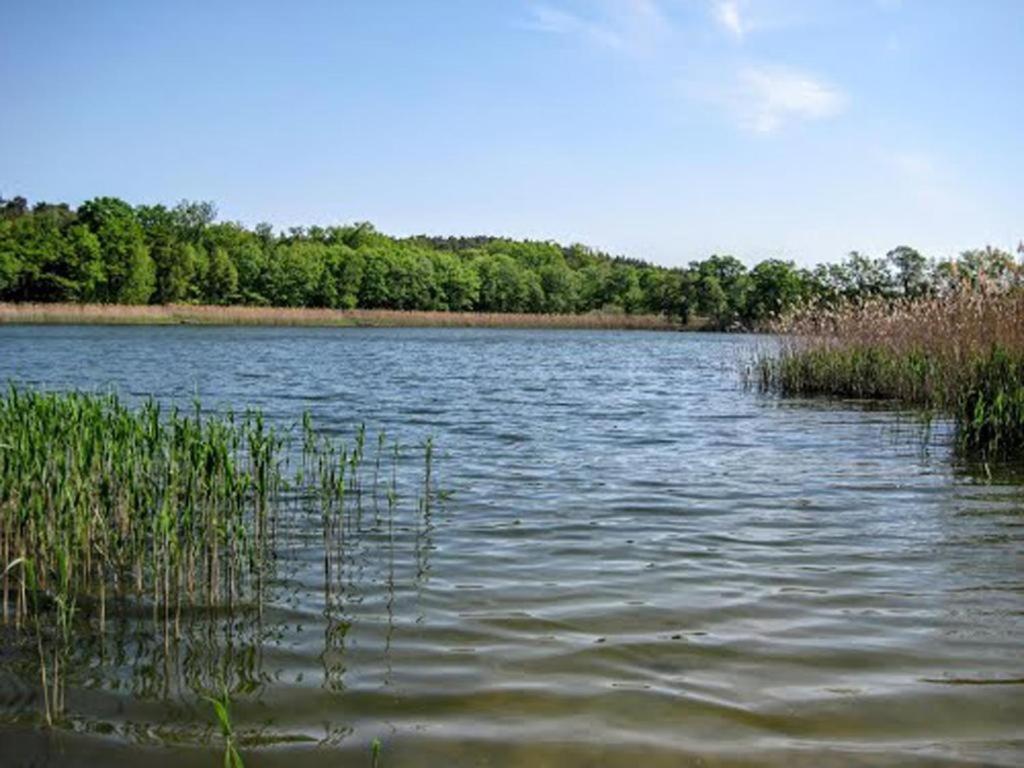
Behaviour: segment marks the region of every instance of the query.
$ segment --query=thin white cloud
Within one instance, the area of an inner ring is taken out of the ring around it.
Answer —
[[[717,0],[714,4],[713,11],[716,22],[731,35],[738,40],[742,40],[746,32],[746,27],[742,18],[738,2],[735,0]]]
[[[595,45],[613,50],[634,54],[644,54],[657,46],[670,30],[670,24],[655,0],[606,0],[598,6],[595,15],[585,16],[548,4],[534,4],[529,8],[530,18],[526,25],[530,29],[542,32],[575,37]]]
[[[562,35],[578,36],[599,45],[614,49],[621,49],[624,44],[621,37],[605,25],[547,5],[536,5],[531,8],[531,20],[526,27],[539,31]]]
[[[745,126],[759,133],[773,133],[789,122],[827,119],[840,114],[845,108],[848,100],[844,93],[834,86],[807,73],[786,67],[774,66],[748,66],[738,71],[736,88],[727,98],[729,105]]]

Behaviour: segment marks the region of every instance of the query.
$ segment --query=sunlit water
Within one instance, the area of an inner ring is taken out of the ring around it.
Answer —
[[[431,434],[439,448],[436,476],[454,494],[425,521],[412,502],[390,517],[369,511],[348,536],[337,583],[325,590],[321,551],[297,524],[282,549],[271,601],[262,620],[199,624],[172,663],[145,615],[113,632],[101,649],[81,647],[68,696],[71,721],[53,734],[35,725],[35,683],[14,660],[0,667],[0,765],[217,765],[219,737],[198,691],[219,675],[235,687],[234,716],[247,766],[369,765],[370,742],[381,739],[384,766],[559,766],[1021,764],[1024,760],[1024,493],[1002,475],[960,471],[941,434],[926,437],[911,418],[847,405],[781,401],[742,389],[738,368],[760,341],[738,336],[554,331],[0,327],[0,378],[48,388],[115,389],[123,395],[188,403],[195,395],[214,408],[257,406],[282,425],[296,423],[307,408],[321,427],[347,435],[360,421],[413,447]],[[7,634],[0,659],[16,656]]]

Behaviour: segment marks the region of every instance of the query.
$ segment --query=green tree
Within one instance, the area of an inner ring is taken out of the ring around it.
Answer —
[[[97,238],[103,263],[104,282],[97,295],[101,301],[126,304],[142,304],[149,300],[155,290],[155,268],[145,243],[142,227],[130,205],[116,198],[104,197],[87,201],[78,210],[78,218]]]
[[[975,249],[962,252],[957,262],[957,270],[961,276],[975,286],[983,284],[999,287],[1008,287],[1014,280],[1017,270],[1017,265],[1012,255],[1000,249],[987,246],[982,249]]]
[[[152,301],[163,304],[185,301],[194,291],[193,284],[197,267],[195,251],[178,219],[178,214],[161,205],[136,207],[136,215],[142,227],[149,252],[154,264],[155,274],[155,288]]]
[[[98,238],[83,225],[75,224],[66,229],[66,272],[69,288],[66,300],[81,302],[94,302],[99,300],[105,279],[103,260]]]
[[[432,310],[440,308],[438,303],[439,293],[436,289],[432,261],[418,249],[397,249],[392,259],[391,280],[392,307],[404,310]]]
[[[727,294],[718,277],[711,273],[697,276],[695,284],[695,305],[697,313],[709,319],[718,329],[726,327],[732,315]]]
[[[472,263],[459,256],[444,252],[438,252],[433,255],[433,271],[439,292],[438,308],[453,311],[467,311],[472,309],[479,300],[481,280]]]
[[[214,304],[228,304],[236,297],[238,288],[238,272],[226,249],[220,246],[215,246],[210,254],[209,265],[206,277],[205,290],[205,297],[208,302]]]
[[[321,285],[326,264],[324,258],[326,247],[318,243],[303,241],[279,244],[275,250],[269,266],[269,293],[273,305],[297,307],[310,306],[315,294],[316,287]]]
[[[641,290],[637,270],[631,266],[619,263],[614,265],[609,275],[606,285],[606,302],[629,313],[639,312],[643,304],[644,296]]]
[[[885,257],[896,271],[896,279],[903,297],[915,298],[924,294],[928,291],[927,266],[927,260],[916,250],[908,246],[901,245],[889,251]]]
[[[338,254],[334,262],[334,270],[340,307],[349,309],[357,307],[363,278],[365,259],[360,252],[347,246],[342,246],[336,249]]]
[[[746,268],[739,260],[731,256],[714,255],[705,260],[691,265],[691,269],[694,273],[695,306],[698,313],[710,319],[717,328],[726,328],[735,323],[746,314],[746,301],[750,283]]]
[[[389,254],[385,252],[378,252],[368,248],[361,251],[363,258],[363,273],[359,293],[359,306],[367,308],[385,308],[395,306],[392,302],[392,260]]]
[[[560,257],[539,268],[538,273],[545,300],[543,311],[556,314],[573,312],[578,300],[577,280],[574,272],[569,268],[564,259]]]
[[[874,259],[853,250],[848,256],[844,264],[847,278],[849,282],[845,291],[846,295],[851,298],[855,297],[860,299],[876,297],[885,297],[895,295],[895,283],[885,259]]]
[[[171,212],[172,217],[180,239],[196,244],[202,240],[208,227],[212,225],[217,216],[217,209],[214,203],[207,201],[195,201],[181,200]]]
[[[238,297],[244,304],[263,305],[270,303],[268,286],[269,260],[267,254],[273,251],[274,245],[272,241],[268,243],[258,236],[240,244],[231,252],[238,276]]]
[[[805,290],[804,281],[793,263],[776,259],[768,259],[757,264],[750,272],[749,290],[744,314],[747,322],[751,324],[768,319],[778,317],[796,305],[804,298]]]
[[[5,220],[5,225],[10,237],[14,283],[11,287],[12,299],[32,301],[60,301],[75,300],[76,286],[73,281],[73,256],[65,237],[65,229],[74,216],[66,206],[54,206],[39,204],[30,211],[19,206]]]
[[[512,257],[501,253],[493,255],[485,254],[477,258],[475,266],[480,278],[480,295],[478,308],[482,311],[493,312],[520,312],[525,311],[528,290],[522,269]]]
[[[578,311],[590,311],[600,309],[608,303],[608,293],[607,286],[610,269],[606,262],[595,262],[584,265],[578,273],[579,277],[578,284]]]

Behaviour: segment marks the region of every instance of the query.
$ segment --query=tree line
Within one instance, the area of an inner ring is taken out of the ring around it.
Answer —
[[[136,304],[195,303],[271,306],[534,313],[570,313],[603,312],[664,314],[685,324],[695,317],[715,328],[753,327],[794,307],[812,302],[830,304],[867,298],[933,295],[978,280],[1020,284],[1024,273],[1010,253],[990,248],[964,252],[956,260],[933,261],[902,245],[877,259],[853,252],[841,262],[805,269],[782,259],[767,259],[749,269],[733,256],[717,255],[675,269],[610,255],[580,245],[489,237],[390,237],[368,224],[298,227],[277,233],[268,223],[249,229],[235,222],[218,221],[216,207],[210,202],[182,201],[175,206],[133,205],[114,197],[97,197],[77,207],[14,198],[0,201],[0,301]]]

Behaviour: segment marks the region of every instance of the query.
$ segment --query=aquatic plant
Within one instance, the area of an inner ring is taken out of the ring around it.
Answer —
[[[845,305],[835,310],[801,312],[774,326],[784,337],[779,348],[757,358],[747,375],[762,389],[788,395],[821,395],[846,398],[890,400],[954,417],[959,447],[986,457],[1020,457],[1024,451],[1024,292],[1019,290],[991,291],[983,288],[957,290],[942,296],[904,301],[874,301]]]
[[[323,531],[325,582],[331,584],[349,529],[360,524],[363,493],[375,499],[384,437],[380,437],[372,487],[364,489],[366,429],[358,428],[353,448],[316,431],[309,413],[302,418],[301,449],[291,447],[287,434],[269,426],[260,412],[206,414],[197,401],[190,410],[164,409],[151,399],[132,409],[114,395],[27,392],[11,386],[0,399],[0,563],[3,567],[1,621],[32,645],[37,658],[44,719],[51,725],[65,713],[65,684],[73,649],[98,637],[100,647],[113,617],[148,616],[159,637],[151,653],[170,660],[197,617],[209,623],[221,622],[235,635],[235,618],[249,616],[261,623],[266,586],[275,563],[275,539],[282,516],[313,512]],[[210,678],[226,678],[225,669],[201,669],[194,655],[185,674],[194,677],[193,689],[207,688]],[[231,654],[210,654],[210,664],[231,663]],[[290,460],[300,457],[294,479],[285,474]],[[425,455],[428,499],[432,442]],[[396,493],[394,467],[389,495]]]
[[[212,706],[225,744],[223,763],[224,768],[244,768],[244,763],[235,745],[234,731],[230,714],[230,696],[226,690],[218,697],[205,697]]]

